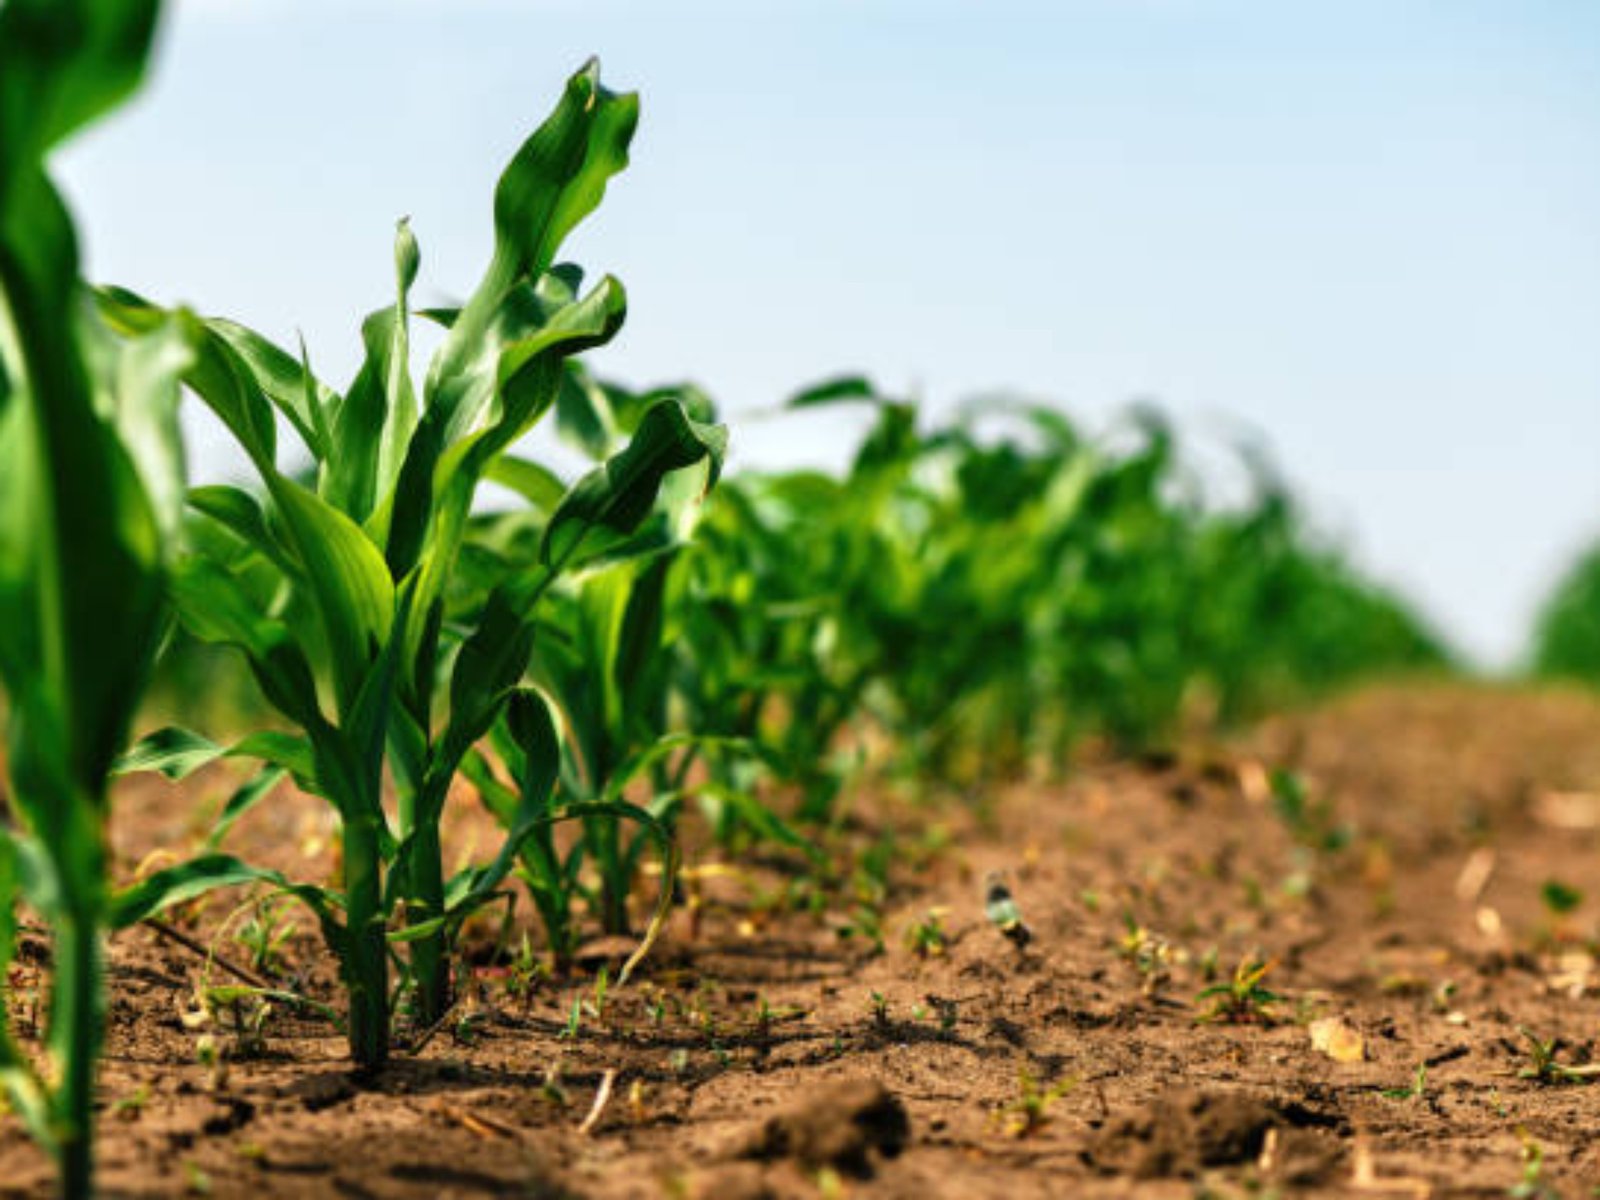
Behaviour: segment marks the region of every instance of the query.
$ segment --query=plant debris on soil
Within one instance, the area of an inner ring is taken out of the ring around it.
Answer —
[[[288,995],[333,996],[332,974],[305,915],[218,896],[175,919],[169,933],[140,926],[113,939],[101,1116],[102,1191],[121,1196],[919,1197],[1130,1196],[1564,1196],[1600,1183],[1600,1091],[1583,1068],[1598,1060],[1595,865],[1600,847],[1600,703],[1576,693],[1413,685],[1366,691],[1223,743],[1201,742],[1138,764],[1086,756],[1061,783],[1014,783],[956,801],[887,789],[862,796],[827,852],[842,865],[829,885],[808,886],[804,859],[722,870],[715,849],[689,847],[693,895],[634,982],[608,983],[629,946],[596,945],[572,979],[553,979],[492,919],[471,930],[474,970],[447,1022],[409,1035],[417,1051],[369,1078],[351,1073],[337,1029]],[[135,780],[117,795],[114,836],[125,875],[153,850],[202,838],[221,773],[181,789]],[[329,839],[317,804],[306,802],[304,825],[283,827],[288,802],[235,831],[243,855],[305,876],[328,868]],[[48,1195],[49,1164],[9,1116],[0,1127],[0,1195]],[[28,1036],[48,989],[48,951],[25,938],[7,990],[16,1029]],[[1030,936],[1014,936],[985,909],[999,878]],[[850,857],[889,845],[887,880],[858,879]],[[226,972],[231,966],[284,994],[263,1000]]]

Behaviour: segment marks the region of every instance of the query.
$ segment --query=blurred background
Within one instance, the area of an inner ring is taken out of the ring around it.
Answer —
[[[941,413],[981,393],[1047,399],[1097,427],[1135,400],[1154,401],[1204,444],[1260,439],[1360,563],[1404,589],[1482,666],[1516,666],[1549,588],[1600,529],[1600,71],[1600,7],[1586,1],[1265,3],[1187,0],[1055,0],[1051,3],[858,0],[681,4],[376,0],[186,0],[171,8],[154,79],[135,104],[73,145],[58,168],[84,229],[90,276],[241,320],[289,346],[303,333],[315,367],[342,387],[359,363],[358,317],[390,298],[392,223],[409,214],[423,250],[422,304],[461,299],[476,281],[489,251],[488,195],[500,168],[585,56],[599,54],[609,86],[643,95],[632,165],[569,246],[570,257],[620,276],[632,298],[628,327],[591,365],[631,385],[694,379],[725,406],[738,464],[842,463],[861,433],[834,409],[799,424],[739,420],[822,376],[857,370]],[[218,439],[195,427],[199,474],[229,473]]]

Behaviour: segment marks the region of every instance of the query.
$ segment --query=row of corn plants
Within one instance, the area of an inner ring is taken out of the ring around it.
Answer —
[[[1095,439],[1050,408],[990,405],[923,430],[915,406],[883,398],[862,380],[839,380],[799,395],[793,405],[870,404],[877,417],[843,476],[806,471],[732,478],[716,494],[673,583],[672,709],[686,727],[727,733],[761,749],[760,755],[702,756],[725,796],[747,793],[751,775],[776,777],[799,791],[802,822],[825,822],[842,782],[878,744],[883,765],[957,783],[998,772],[1060,769],[1075,742],[1096,737],[1130,753],[1164,749],[1187,726],[1222,727],[1379,671],[1440,669],[1449,663],[1445,649],[1404,605],[1364,580],[1310,529],[1276,474],[1254,454],[1241,456],[1254,493],[1243,505],[1215,506],[1183,462],[1172,430],[1148,412]],[[750,807],[723,805],[716,814],[731,828]]]
[[[560,788],[580,796],[645,779],[653,815],[670,828],[690,800],[721,841],[769,839],[809,848],[807,830],[827,825],[842,787],[867,764],[957,783],[1000,772],[1062,768],[1075,742],[1098,737],[1129,753],[1165,749],[1185,726],[1223,727],[1377,671],[1440,669],[1449,661],[1438,641],[1399,601],[1365,581],[1307,526],[1283,483],[1258,455],[1241,456],[1254,493],[1243,505],[1213,506],[1181,459],[1173,432],[1149,412],[1095,439],[1049,408],[988,406],[924,430],[916,406],[881,396],[866,380],[847,377],[805,390],[789,406],[867,405],[875,415],[869,432],[842,475],[813,471],[734,475],[709,498],[692,539],[661,532],[655,549],[615,571],[591,573],[551,606],[531,670],[573,731]],[[561,431],[574,448],[599,456],[647,399],[569,365]],[[542,521],[536,509],[476,516],[469,538],[474,568],[492,582],[536,558]],[[534,892],[558,958],[572,947],[571,899],[583,856],[557,863],[549,846],[521,872]],[[617,932],[618,895],[639,852],[635,845],[595,848],[599,894],[588,907]],[[480,756],[470,770],[494,808],[507,805]],[[594,632],[614,626],[631,651],[606,660]],[[681,389],[710,421],[710,400]],[[575,669],[584,660],[607,663],[600,672]]]
[[[12,1106],[60,1161],[63,1194],[89,1194],[103,935],[221,886],[262,886],[306,905],[339,967],[351,1060],[377,1069],[407,1030],[428,1031],[450,1011],[462,924],[496,898],[525,890],[557,966],[570,965],[587,926],[651,942],[671,904],[680,821],[699,812],[722,843],[781,842],[814,857],[843,791],[869,766],[957,781],[1063,762],[1067,747],[1088,736],[1136,750],[1161,745],[1195,715],[1225,723],[1369,671],[1444,661],[1422,625],[1310,536],[1285,490],[1263,469],[1246,508],[1213,509],[1186,475],[1169,429],[1147,416],[1112,438],[1090,438],[1053,410],[993,407],[929,428],[918,409],[851,377],[807,389],[789,407],[866,405],[874,423],[847,470],[720,477],[727,440],[710,400],[691,386],[638,392],[597,379],[580,357],[612,340],[625,319],[625,291],[609,275],[590,285],[558,252],[627,163],[638,100],[605,89],[592,62],[570,78],[553,112],[512,156],[493,193],[493,254],[460,307],[414,309],[422,251],[405,221],[394,232],[392,295],[360,324],[364,363],[340,390],[308,358],[234,322],[80,280],[72,224],[44,169],[53,146],[127,95],[141,76],[157,17],[155,0],[7,0],[0,10],[0,655],[8,822],[0,831],[0,968],[8,964],[20,910],[42,918],[56,941],[46,1043],[30,1050],[0,1018],[0,1073]],[[249,767],[197,856],[117,889],[105,835],[111,777],[153,770],[177,780],[222,759]],[[336,878],[294,880],[226,852],[230,828],[289,784],[327,803],[340,829]],[[154,672],[180,678],[195,660],[241,664],[227,719],[161,726],[129,745],[138,702]],[[184,395],[208,408],[251,464],[247,483],[189,487],[176,413]],[[442,845],[456,805],[473,794],[504,831],[482,859],[448,871]],[[525,436],[545,422],[591,466],[571,481],[522,452]],[[662,863],[655,904],[642,931],[631,901],[648,855]],[[411,349],[416,321],[437,326],[439,347],[420,372]],[[488,485],[515,503],[485,506]]]

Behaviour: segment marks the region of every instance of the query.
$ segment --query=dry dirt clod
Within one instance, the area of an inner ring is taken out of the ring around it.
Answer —
[[[813,1089],[792,1107],[765,1120],[755,1129],[737,1140],[723,1158],[765,1160],[790,1158],[811,1169],[830,1167],[862,1179],[873,1175],[875,1158],[895,1158],[910,1140],[910,1123],[904,1104],[879,1081],[858,1078],[835,1082]]]
[[[1241,1093],[1179,1089],[1134,1110],[1116,1116],[1094,1138],[1083,1155],[1088,1163],[1106,1174],[1127,1174],[1139,1178],[1194,1177],[1205,1167],[1225,1166],[1255,1160],[1262,1152],[1267,1132],[1280,1122],[1276,1111],[1264,1101]]]

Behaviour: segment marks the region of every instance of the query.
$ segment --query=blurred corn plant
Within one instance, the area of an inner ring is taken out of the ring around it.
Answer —
[[[395,239],[396,298],[364,321],[365,364],[342,395],[315,377],[307,361],[224,319],[194,322],[199,355],[183,380],[221,418],[251,460],[263,491],[214,485],[190,491],[189,551],[178,564],[173,589],[180,618],[191,636],[242,650],[265,697],[299,732],[257,734],[229,747],[174,728],[157,732],[138,747],[129,764],[179,777],[222,754],[262,759],[268,781],[284,774],[336,807],[342,826],[341,887],[297,886],[339,959],[348,996],[351,1053],[362,1066],[382,1063],[391,1045],[388,967],[391,942],[403,945],[415,1015],[424,1026],[440,1020],[450,1003],[452,941],[463,919],[497,893],[527,836],[580,813],[530,813],[491,862],[446,877],[439,830],[452,783],[473,745],[490,732],[516,696],[531,778],[553,769],[549,716],[538,700],[519,691],[551,587],[563,574],[600,558],[627,560],[668,476],[693,468],[697,492],[714,484],[725,446],[725,431],[696,421],[675,397],[655,396],[625,445],[570,488],[510,448],[558,404],[569,357],[608,342],[625,318],[623,287],[609,275],[586,292],[578,268],[554,260],[565,234],[599,204],[609,178],[624,167],[637,116],[637,97],[606,91],[592,61],[571,78],[555,111],[513,156],[494,193],[494,256],[465,306],[426,313],[447,330],[419,393],[410,375],[410,289],[421,265],[416,239],[403,221]],[[545,511],[536,550],[519,569],[463,602],[457,575],[480,486],[490,480],[518,490]],[[102,306],[122,327],[139,329],[168,315],[128,291],[107,291]],[[278,419],[292,428],[313,464],[304,484],[278,466]],[[259,779],[228,807],[224,827],[267,791]],[[392,827],[383,804],[386,774],[397,792],[397,820]]]
[[[92,1120],[96,1066],[103,1038],[101,937],[211,886],[249,875],[240,865],[214,855],[155,875],[120,893],[109,882],[108,780],[171,618],[163,594],[182,496],[182,453],[177,431],[178,378],[193,359],[184,319],[180,314],[152,322],[136,338],[118,338],[99,319],[80,280],[77,241],[70,217],[45,168],[52,147],[126,98],[142,77],[158,14],[154,0],[12,0],[0,7],[0,365],[0,684],[4,691],[6,815],[0,830],[0,977],[8,977],[22,903],[46,924],[52,941],[52,977],[42,1062],[27,1054],[0,1006],[0,1076],[13,1108],[58,1162],[61,1194],[79,1198],[92,1193]]]
[[[1600,545],[1586,550],[1556,584],[1541,609],[1536,623],[1531,667],[1535,674],[1543,678],[1573,680],[1600,687]]]
[[[1233,507],[1214,506],[1184,464],[1172,429],[1152,411],[1092,440],[1052,408],[1006,402],[976,405],[925,431],[914,406],[880,396],[863,380],[844,378],[804,391],[790,407],[867,403],[875,419],[849,469],[840,478],[811,471],[734,478],[719,490],[686,557],[683,634],[674,641],[676,702],[698,729],[730,732],[761,746],[777,780],[800,787],[802,817],[825,822],[855,747],[878,746],[880,764],[957,784],[1032,767],[1060,767],[1074,742],[1095,736],[1133,753],[1163,748],[1186,724],[1230,724],[1375,671],[1438,667],[1447,657],[1422,624],[1388,593],[1365,582],[1309,530],[1268,463],[1246,452],[1239,462],[1252,493]]]

